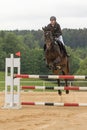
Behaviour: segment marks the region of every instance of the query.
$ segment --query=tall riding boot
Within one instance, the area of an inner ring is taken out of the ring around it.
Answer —
[[[44,48],[43,46],[44,52],[46,49],[46,44],[44,44]]]
[[[70,56],[67,52],[65,46],[63,44],[63,49],[65,54],[66,54],[67,57],[71,57]]]

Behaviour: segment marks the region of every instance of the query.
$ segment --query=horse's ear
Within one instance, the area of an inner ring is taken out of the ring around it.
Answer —
[[[44,31],[44,27],[42,27],[43,32]]]
[[[42,27],[43,32],[44,31],[48,30],[47,29],[46,25],[45,27]]]

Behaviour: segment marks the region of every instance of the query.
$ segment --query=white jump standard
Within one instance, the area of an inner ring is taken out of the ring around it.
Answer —
[[[14,69],[15,67],[18,75],[19,73],[20,75],[20,58],[14,58],[13,54],[12,53],[10,58],[6,58],[5,69],[5,99],[4,108],[12,108],[10,109],[20,108],[20,79],[18,78],[13,79]],[[17,91],[15,92],[17,93],[14,92],[15,90],[14,91],[15,87]]]

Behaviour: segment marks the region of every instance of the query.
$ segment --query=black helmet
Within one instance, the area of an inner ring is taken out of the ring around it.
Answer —
[[[50,18],[50,22],[51,20],[55,20],[56,22],[56,17],[55,16],[51,16]]]

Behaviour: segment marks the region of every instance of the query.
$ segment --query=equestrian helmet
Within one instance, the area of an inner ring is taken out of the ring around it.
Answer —
[[[55,20],[56,22],[56,17],[55,16],[51,16],[50,19],[50,21]]]

